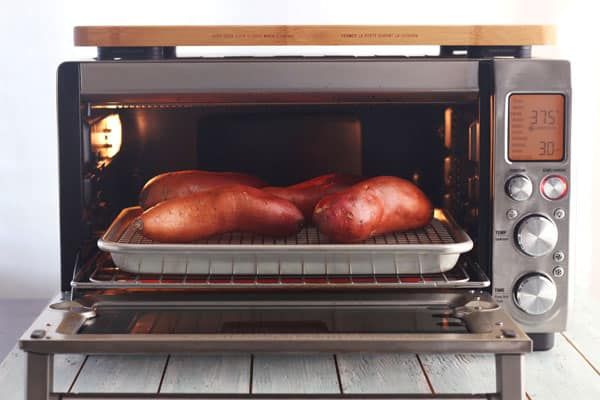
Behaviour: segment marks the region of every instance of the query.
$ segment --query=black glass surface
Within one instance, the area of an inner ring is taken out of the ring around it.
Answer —
[[[448,309],[441,309],[393,307],[376,308],[366,307],[314,308],[268,307],[254,308],[228,308],[160,309],[98,309],[96,318],[86,322],[80,330],[79,334],[159,334],[230,333],[234,334],[261,333],[464,333],[468,332],[462,321],[451,317]]]

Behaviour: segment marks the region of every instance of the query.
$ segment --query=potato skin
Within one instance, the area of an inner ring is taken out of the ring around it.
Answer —
[[[305,220],[310,221],[315,207],[319,200],[328,194],[332,194],[350,187],[360,181],[361,177],[345,174],[332,173],[313,178],[287,187],[265,187],[263,190],[294,203],[303,213]]]
[[[144,212],[139,219],[144,236],[156,241],[166,243],[186,243],[208,238],[215,235],[228,232],[248,232],[277,237],[283,237],[295,234],[302,228],[304,219],[299,209],[293,204],[286,200],[252,187],[241,185],[234,185],[210,190],[185,197],[168,200],[160,203]]]
[[[197,170],[185,170],[160,174],[152,178],[145,184],[140,193],[139,200],[139,204],[143,209],[147,209],[163,201],[174,198],[185,197],[193,194],[220,187],[238,184],[254,187],[263,187],[267,184],[259,178],[251,175],[233,172],[216,172]]]
[[[361,182],[345,190],[326,196],[317,203],[313,215],[313,220],[321,232],[327,236],[331,241],[341,243],[350,243],[361,242],[373,236],[390,232],[408,230],[423,227],[431,221],[433,214],[433,208],[431,203],[424,193],[415,185],[409,181],[401,178],[390,176],[379,176]]]

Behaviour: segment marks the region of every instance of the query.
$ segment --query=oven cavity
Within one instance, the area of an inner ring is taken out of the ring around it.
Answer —
[[[86,134],[90,135],[86,165],[86,223],[90,237],[71,284],[75,290],[138,287],[201,289],[287,287],[316,289],[362,287],[486,287],[489,283],[476,255],[479,189],[479,123],[476,103],[459,100],[443,104],[422,102],[366,103],[216,105],[168,103],[88,103]],[[140,189],[149,178],[161,173],[184,169],[242,172],[259,176],[272,185],[288,185],[319,175],[333,172],[363,176],[392,175],[406,178],[418,185],[438,208],[430,225],[417,231],[397,232],[373,238],[363,244],[343,245],[331,244],[310,225],[293,238],[276,239],[240,233],[225,234],[200,243],[171,246],[152,242],[135,229],[133,222],[142,210],[135,207]],[[117,122],[120,130],[118,150],[111,133],[105,127]]]

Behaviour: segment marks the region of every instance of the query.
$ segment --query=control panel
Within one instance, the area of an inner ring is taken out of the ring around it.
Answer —
[[[531,319],[535,321],[546,318],[551,318],[559,297],[558,282],[565,279],[567,268],[566,262],[567,252],[567,226],[566,221],[568,209],[568,180],[565,171],[559,166],[552,168],[520,163],[519,167],[508,168],[502,199],[497,199],[496,203],[504,206],[501,219],[496,225],[504,228],[495,230],[495,248],[501,252],[494,257],[495,266],[511,272],[502,280],[498,280],[498,270],[494,267],[494,287],[496,299],[501,299],[505,308],[507,303],[515,310],[513,316],[521,322]]]
[[[519,64],[496,61],[495,135],[493,139],[494,169],[493,179],[494,195],[492,262],[492,288],[495,299],[530,333],[549,333],[564,330],[566,321],[568,279],[569,271],[568,229],[570,186],[569,152],[570,90],[569,67],[567,62],[552,60],[530,60]]]

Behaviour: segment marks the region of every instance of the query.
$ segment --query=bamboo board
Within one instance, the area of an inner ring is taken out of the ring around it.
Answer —
[[[173,46],[234,45],[239,46],[296,45],[448,45],[459,46],[546,45],[555,43],[555,26],[545,25],[392,25],[223,25],[221,26],[79,26],[74,28],[74,42],[76,46],[119,47]]]

